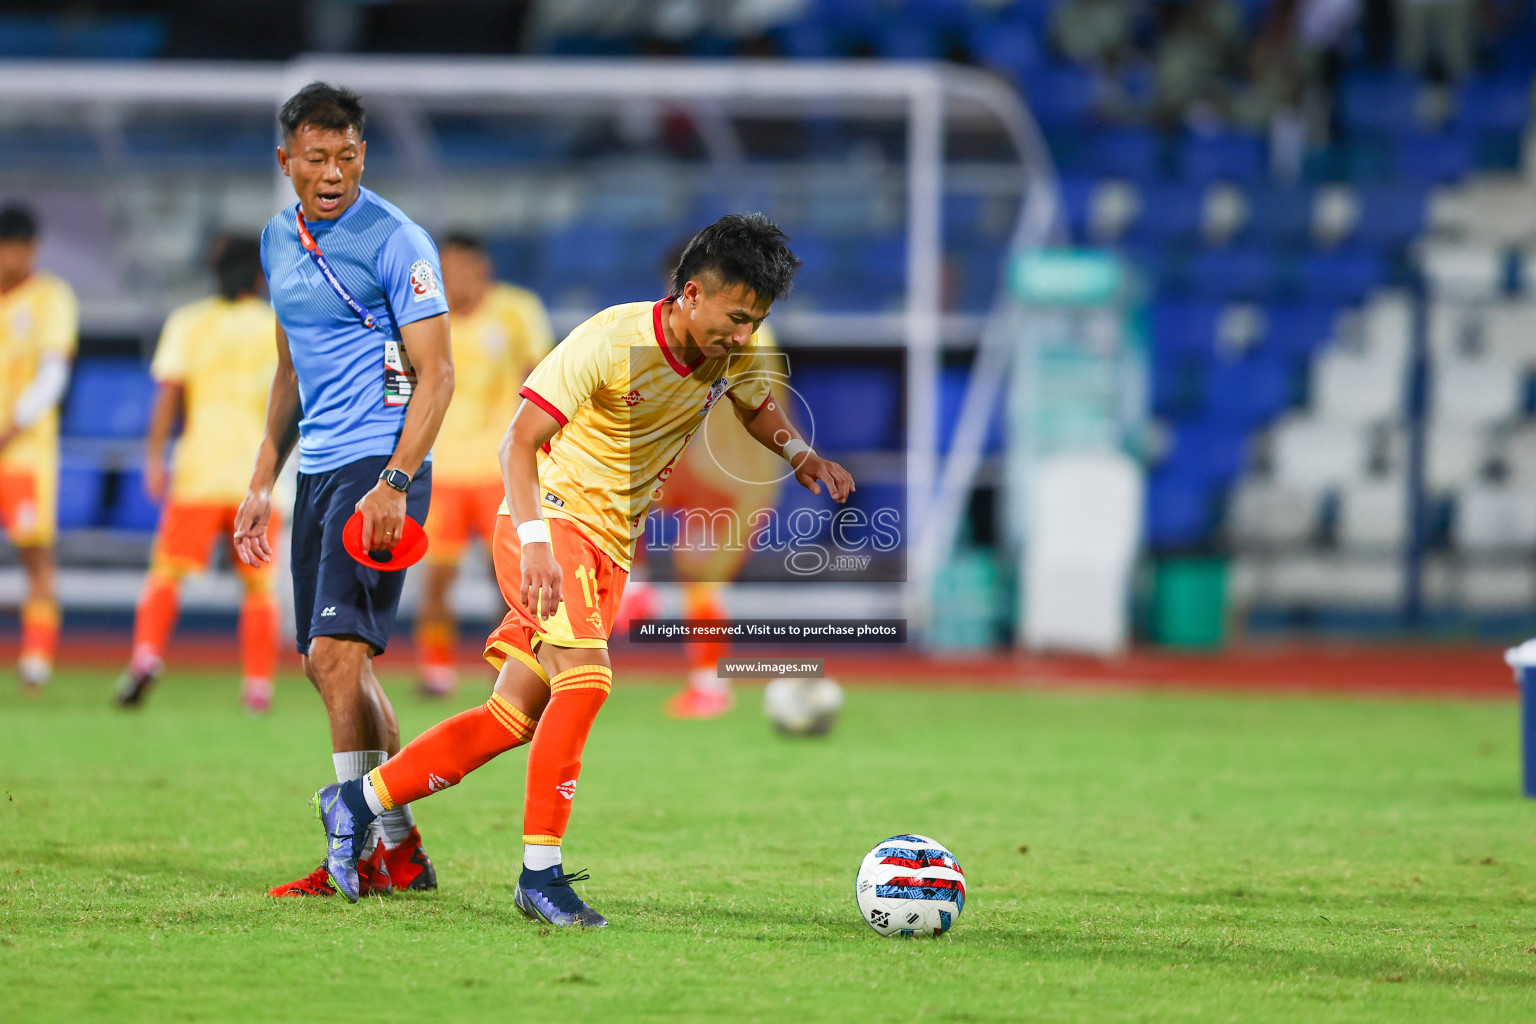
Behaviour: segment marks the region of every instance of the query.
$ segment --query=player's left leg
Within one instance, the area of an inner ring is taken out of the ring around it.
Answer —
[[[61,619],[60,608],[54,593],[55,566],[52,543],[17,547],[17,552],[26,572],[28,583],[28,594],[21,611],[21,644],[17,675],[25,688],[39,689],[48,684],[57,653]]]
[[[688,672],[686,687],[667,700],[666,710],[672,717],[688,719],[706,719],[720,716],[730,710],[734,703],[729,679],[719,677],[718,663],[728,652],[728,644],[718,641],[691,641],[685,644],[685,655]],[[684,586],[685,617],[690,620],[715,620],[727,618],[727,612],[721,599],[722,583],[689,583]]]
[[[113,699],[116,706],[124,709],[140,707],[163,671],[165,651],[179,616],[179,588],[185,575],[206,569],[214,539],[220,531],[222,520],[218,506],[186,504],[173,500],[163,509],[151,553],[149,570],[136,608],[133,641],[129,664],[114,684]]]
[[[454,693],[458,682],[455,661],[457,642],[457,625],[448,601],[448,594],[458,574],[457,557],[450,561],[439,559],[428,563],[418,606],[415,639],[418,657],[418,690],[423,696],[444,697]]]

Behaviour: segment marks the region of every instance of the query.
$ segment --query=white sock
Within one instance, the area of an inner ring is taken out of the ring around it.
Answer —
[[[525,844],[525,849],[523,861],[524,867],[530,870],[538,871],[560,866],[561,862],[561,846],[535,845]]]
[[[393,849],[410,838],[410,834],[415,829],[414,820],[408,805],[401,805],[380,814],[377,821],[387,849]],[[371,791],[371,787],[365,786],[365,791]]]
[[[376,815],[381,815],[385,813],[385,809],[373,786],[371,774],[363,776],[363,795],[370,810]]]
[[[379,750],[359,750],[333,753],[333,761],[338,783],[360,778],[376,767],[383,764],[388,757],[388,752]]]

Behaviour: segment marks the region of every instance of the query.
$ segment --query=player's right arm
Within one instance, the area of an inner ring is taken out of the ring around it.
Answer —
[[[524,400],[519,406],[499,448],[499,452],[507,506],[513,523],[518,525],[542,520],[536,453],[562,428],[551,414],[530,401]],[[521,544],[521,574],[520,599],[530,614],[546,619],[553,615],[561,601],[562,574],[549,542]]]
[[[279,322],[275,327],[278,364],[269,396],[265,428],[248,491],[237,512],[234,531],[234,544],[237,555],[248,565],[257,566],[272,561],[272,551],[267,539],[267,529],[272,513],[272,489],[285,461],[297,440],[300,409],[300,392],[286,334]]]

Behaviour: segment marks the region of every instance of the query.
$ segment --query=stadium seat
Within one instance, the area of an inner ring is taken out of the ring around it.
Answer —
[[[1404,245],[1423,232],[1427,214],[1427,201],[1423,190],[1409,186],[1401,187],[1367,187],[1358,191],[1359,216],[1354,229],[1354,238],[1363,244],[1394,247]]]
[[[1405,478],[1393,477],[1349,481],[1340,488],[1337,535],[1340,546],[1349,551],[1399,552],[1408,537],[1408,488]]]
[[[103,470],[93,463],[78,462],[65,458],[60,467],[57,498],[57,522],[60,530],[84,529],[98,525],[102,515],[102,505],[106,484],[106,476]]]
[[[845,508],[855,510],[861,514],[845,516],[837,509],[838,518],[833,524],[829,539],[839,550],[868,553],[900,550],[908,542],[907,494],[905,484],[865,482],[850,496]]]
[[[117,474],[110,507],[107,511],[107,525],[115,529],[138,532],[153,531],[159,523],[160,507],[151,501],[145,490],[142,470],[134,469]]]
[[[1128,238],[1149,243],[1192,242],[1200,233],[1205,211],[1205,190],[1203,186],[1179,184],[1144,186],[1140,191],[1140,211],[1128,233]]]
[[[1040,65],[1047,58],[1035,32],[1026,25],[1012,21],[989,21],[977,20],[970,23],[965,34],[966,47],[973,59],[982,66],[989,67],[1015,79],[1024,72]]]
[[[1268,323],[1267,344],[1274,351],[1299,359],[1308,359],[1331,341],[1339,312],[1339,306],[1323,303],[1272,304],[1265,308],[1265,316]]]
[[[969,367],[952,366],[942,369],[939,387],[938,432],[940,452],[948,453],[953,443],[969,378]],[[995,455],[1004,449],[1006,401],[1000,401],[988,423],[983,442],[983,455]]]
[[[1387,282],[1387,268],[1381,256],[1374,251],[1346,249],[1334,252],[1309,254],[1301,261],[1298,271],[1300,294],[1303,299],[1317,301],[1358,302],[1374,289]]]
[[[879,57],[895,60],[933,60],[943,56],[946,40],[942,34],[933,31],[931,27],[914,21],[893,19],[883,21],[874,34],[874,49]]]
[[[1236,484],[1229,498],[1226,516],[1226,532],[1229,539],[1239,546],[1280,547],[1297,547],[1309,542],[1318,527],[1321,508],[1320,495],[1316,489],[1251,478]]]
[[[1214,524],[1214,503],[1211,488],[1201,482],[1163,471],[1153,471],[1148,480],[1145,529],[1148,545],[1154,551],[1161,552],[1199,547],[1209,540]]]
[[[1293,246],[1305,240],[1312,229],[1313,217],[1313,195],[1310,190],[1298,187],[1261,187],[1248,191],[1248,205],[1249,211],[1245,235],[1256,244],[1268,246]]]
[[[1205,183],[1220,180],[1242,183],[1261,179],[1265,172],[1265,148],[1262,140],[1256,136],[1234,133],[1222,133],[1214,135],[1191,134],[1183,138],[1181,148],[1181,174],[1186,180]]]
[[[1528,75],[1522,78],[1483,77],[1475,78],[1467,84],[1461,95],[1457,123],[1462,128],[1478,131],[1521,132],[1526,127],[1531,115],[1530,95],[1532,86]]]
[[[1172,432],[1171,443],[1157,469],[1207,484],[1226,484],[1239,475],[1246,459],[1248,436],[1245,430],[1227,423],[1206,419],[1190,419],[1175,424]]]
[[[804,544],[821,542],[828,536],[832,517],[838,507],[825,494],[818,496],[795,484],[782,489],[777,509],[779,536],[786,544],[792,535]]]
[[[1313,362],[1311,394],[1314,411],[1324,418],[1363,423],[1399,420],[1404,413],[1407,382],[1407,367],[1404,361],[1393,356],[1378,357],[1335,348],[1325,351]]]
[[[1026,71],[1022,77],[1024,98],[1037,119],[1044,124],[1069,124],[1080,126],[1089,120],[1094,110],[1096,98],[1096,85],[1091,71],[1071,65],[1056,65]]]
[[[145,432],[156,388],[144,365],[136,361],[116,359],[80,360],[74,368],[62,420],[62,433],[68,436],[104,438],[141,438]]]
[[[1176,300],[1164,299],[1154,303],[1149,310],[1153,353],[1192,353],[1208,360],[1214,356],[1216,330],[1222,307],[1220,303],[1208,300]]]
[[[1472,147],[1468,138],[1459,134],[1414,133],[1397,140],[1394,150],[1395,173],[1401,180],[1429,184],[1438,184],[1456,181],[1466,176],[1472,167]]]
[[[1529,487],[1487,484],[1474,484],[1463,489],[1456,495],[1451,535],[1453,547],[1460,553],[1478,555],[1525,555],[1536,546],[1536,491]]]
[[[1085,164],[1090,173],[1103,177],[1121,177],[1141,182],[1159,176],[1162,169],[1162,140],[1154,131],[1147,129],[1113,128],[1092,133],[1088,143]]]
[[[1367,428],[1355,421],[1336,421],[1294,415],[1278,424],[1269,436],[1272,477],[1279,482],[1306,488],[1318,488],[1336,486],[1361,478],[1367,471],[1370,453],[1370,438]]]
[[[1515,418],[1520,414],[1523,397],[1523,375],[1517,365],[1496,357],[1477,358],[1449,358],[1438,360],[1431,373],[1430,410],[1435,419],[1461,423],[1489,422]]]
[[[900,435],[903,387],[899,372],[893,367],[877,365],[841,366],[813,365],[801,368],[794,377],[793,386],[809,407],[808,422],[799,424],[817,448],[829,452],[893,451],[901,448],[904,440]]]
[[[1295,397],[1296,385],[1293,366],[1281,358],[1260,355],[1232,360],[1217,360],[1212,366],[1207,380],[1204,404],[1205,415],[1212,421],[1231,425],[1246,431],[1269,421],[1289,407]]]
[[[1340,83],[1338,97],[1340,121],[1348,132],[1406,133],[1416,131],[1421,125],[1417,110],[1421,84],[1415,76],[1396,73],[1357,73],[1346,76]]]
[[[1278,287],[1280,280],[1279,267],[1273,254],[1264,248],[1243,248],[1200,252],[1190,264],[1190,287],[1195,294],[1215,298],[1242,299],[1262,299],[1270,296]]]

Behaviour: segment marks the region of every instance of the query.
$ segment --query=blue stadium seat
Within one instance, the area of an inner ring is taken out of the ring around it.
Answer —
[[[67,436],[105,438],[139,438],[144,435],[156,388],[144,365],[134,360],[112,359],[93,359],[79,361],[74,368],[62,420],[62,432]]]
[[[938,423],[939,448],[941,452],[948,453],[952,445],[969,379],[969,368],[960,366],[943,368],[940,377]],[[989,421],[983,445],[983,453],[989,455],[1001,452],[1004,446],[1004,403],[1000,403]]]
[[[1127,239],[1148,242],[1188,242],[1198,236],[1204,215],[1205,191],[1204,186],[1179,184],[1144,186],[1140,191],[1140,213],[1128,231]]]
[[[1480,77],[1469,82],[1462,94],[1457,123],[1462,128],[1480,131],[1520,132],[1525,128],[1531,116],[1530,102],[1531,82],[1526,78]]]
[[[845,366],[807,366],[794,375],[792,385],[809,408],[809,413],[797,409],[797,415],[807,415],[808,421],[800,423],[801,428],[814,435],[813,445],[827,452],[891,451],[900,449],[904,440],[900,433],[903,387],[899,372],[893,367],[873,365]]]
[[[75,462],[67,457],[62,461],[59,476],[57,502],[57,521],[60,531],[94,527],[100,522],[107,475],[94,463]]]
[[[1277,356],[1256,355],[1234,360],[1216,360],[1206,380],[1204,409],[1211,422],[1231,425],[1247,432],[1269,421],[1289,407],[1296,397],[1295,364]]]
[[[1468,174],[1472,165],[1472,145],[1467,137],[1457,134],[1414,133],[1397,140],[1393,153],[1396,175],[1404,181],[1431,184],[1449,183],[1459,180]]]
[[[818,496],[796,484],[782,489],[776,510],[779,523],[780,537],[787,543],[791,532],[803,543],[813,543],[822,541],[829,535],[831,519],[838,506],[824,493]]]
[[[1205,300],[1165,300],[1152,303],[1149,315],[1152,347],[1155,353],[1180,354],[1196,354],[1208,360],[1214,356],[1216,331],[1222,308],[1221,303]]]
[[[1340,306],[1328,303],[1271,304],[1264,309],[1268,325],[1265,346],[1269,350],[1296,360],[1308,359],[1331,341]]]
[[[1400,246],[1417,237],[1424,229],[1427,214],[1425,193],[1421,189],[1410,186],[1394,187],[1367,187],[1359,190],[1360,216],[1353,235],[1358,241],[1369,245]]]
[[[928,26],[913,20],[894,20],[883,21],[875,33],[875,50],[877,55],[883,58],[897,60],[924,60],[937,59],[943,55],[946,41],[944,36],[934,31]]]
[[[961,273],[955,298],[958,308],[967,312],[984,312],[991,309],[1001,287],[1001,274],[1007,248],[1004,244],[980,244],[972,247],[964,253],[960,261]]]
[[[1201,252],[1190,264],[1190,288],[1195,294],[1215,298],[1240,299],[1262,299],[1276,291],[1280,282],[1280,269],[1273,253],[1265,249],[1239,247],[1228,249]]]
[[[973,59],[980,65],[994,69],[1016,79],[1021,73],[1038,66],[1047,58],[1035,32],[1027,25],[1010,21],[973,21],[968,25],[965,35],[965,44]]]
[[[1085,165],[1089,172],[1100,177],[1120,177],[1140,181],[1158,176],[1161,172],[1162,156],[1162,139],[1154,132],[1147,129],[1114,128],[1093,133],[1088,144]]]
[[[1148,480],[1145,529],[1148,545],[1155,551],[1175,550],[1199,546],[1207,541],[1215,523],[1215,512],[1211,486],[1165,471],[1153,471]]]
[[[1086,241],[1086,237],[1093,196],[1097,183],[1091,179],[1083,177],[1068,177],[1061,180],[1059,193],[1064,215],[1073,239],[1080,242]]]
[[[1379,253],[1368,250],[1344,249],[1332,252],[1310,254],[1301,260],[1298,270],[1298,285],[1302,298],[1309,301],[1359,302],[1372,290],[1387,283],[1387,266]]]
[[[793,22],[780,26],[773,33],[779,49],[786,57],[802,59],[828,59],[839,55],[837,35],[826,26],[814,20],[807,19]]]
[[[118,474],[112,501],[107,513],[107,525],[115,529],[139,532],[153,531],[158,525],[161,508],[151,501],[145,491],[142,470],[134,469]]]
[[[1248,219],[1243,233],[1257,244],[1271,246],[1295,246],[1307,239],[1312,229],[1314,197],[1310,190],[1298,187],[1269,187],[1249,190],[1248,196]]]
[[[1246,457],[1247,431],[1232,424],[1203,419],[1193,419],[1177,423],[1172,433],[1172,443],[1159,469],[1206,484],[1227,484],[1242,471]]]
[[[1339,116],[1344,127],[1351,132],[1410,133],[1422,127],[1417,114],[1418,97],[1422,86],[1415,76],[1397,73],[1357,73],[1346,76],[1339,85]]]
[[[871,483],[860,486],[850,497],[844,509],[857,510],[853,515],[833,506],[837,518],[831,527],[828,539],[836,551],[871,553],[901,549],[909,539],[909,525],[907,514],[906,488],[903,484]],[[823,496],[822,501],[828,505],[832,504]]]
[[[144,59],[156,56],[163,50],[168,34],[165,19],[149,16],[120,16],[80,18],[55,18],[30,15],[11,14],[0,18],[0,57],[102,59]]]
[[[1188,135],[1183,139],[1181,149],[1181,173],[1185,179],[1198,182],[1223,180],[1241,183],[1261,179],[1265,173],[1265,149],[1263,141],[1256,136],[1234,133],[1223,133],[1215,135]]]
[[[1091,118],[1096,99],[1096,88],[1093,73],[1087,69],[1068,65],[1056,65],[1026,71],[1022,79],[1024,98],[1037,119],[1044,124],[1084,124]]]

